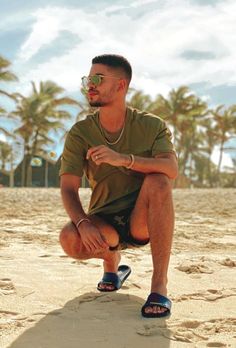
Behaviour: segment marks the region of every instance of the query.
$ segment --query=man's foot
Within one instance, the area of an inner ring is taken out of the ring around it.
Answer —
[[[156,304],[149,305],[151,306],[145,306],[144,311],[147,314],[156,314],[156,315],[165,313],[165,312],[169,310],[164,307],[155,305]],[[165,297],[167,296],[167,289],[166,285],[157,285],[159,286],[152,285],[151,292],[152,293],[156,293]],[[155,283],[154,279],[152,279],[152,283]]]
[[[99,291],[108,292],[119,290],[122,286],[125,280],[127,279],[131,272],[131,268],[127,265],[120,265],[118,268],[118,269],[117,273],[109,272],[105,272],[102,279],[99,283],[97,287],[97,288]],[[107,287],[105,289],[100,287],[103,285],[107,285]]]
[[[116,274],[118,270],[118,266],[120,262],[121,258],[120,252],[116,251],[110,251],[108,255],[104,260],[103,265],[104,269],[104,273],[108,272]],[[115,289],[113,284],[104,284],[100,282],[98,286],[98,289],[102,291],[112,291]]]
[[[166,297],[159,294],[160,293],[152,292],[148,297],[146,302],[143,306],[141,311],[143,316],[143,317],[150,318],[160,318],[169,316],[171,313],[171,308],[172,304],[170,300]],[[161,312],[159,308],[163,309]]]

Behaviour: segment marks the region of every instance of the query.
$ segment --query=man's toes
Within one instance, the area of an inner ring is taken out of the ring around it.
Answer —
[[[145,308],[145,313],[147,313],[148,314],[153,312],[152,306],[151,308],[150,306]]]
[[[100,284],[99,287],[100,289],[105,290],[111,291],[114,290],[114,286],[112,285],[104,284]]]
[[[159,308],[161,307],[155,306],[154,305],[152,309],[154,310],[152,312],[155,314],[161,313],[159,312]]]
[[[167,311],[167,309],[163,307],[157,307],[158,313],[163,313]]]
[[[145,308],[145,313],[149,314],[151,313],[155,314],[159,314],[164,313],[167,309],[162,307],[156,306],[150,306]]]

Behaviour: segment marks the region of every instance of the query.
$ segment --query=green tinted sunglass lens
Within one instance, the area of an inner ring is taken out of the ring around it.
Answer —
[[[102,78],[102,77],[98,75],[93,75],[95,76],[91,76],[90,79],[91,83],[92,83],[97,86],[100,84],[101,84]]]

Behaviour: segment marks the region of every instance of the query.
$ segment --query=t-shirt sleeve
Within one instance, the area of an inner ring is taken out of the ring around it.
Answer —
[[[171,142],[172,136],[171,132],[169,129],[166,124],[163,120],[160,120],[160,123],[156,132],[156,136],[152,147],[152,156],[158,155],[158,154],[170,152],[175,153],[174,147],[172,141]]]
[[[70,174],[75,175],[81,177],[83,176],[83,171],[84,163],[86,156],[86,146],[83,140],[79,135],[77,131],[76,133],[75,127],[72,127],[72,128],[67,135],[62,155],[61,160],[61,164],[59,174],[60,176],[64,174]]]

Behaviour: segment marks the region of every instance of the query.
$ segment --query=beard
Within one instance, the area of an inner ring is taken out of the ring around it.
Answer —
[[[109,103],[108,101],[100,100],[89,100],[88,98],[88,101],[91,107],[103,107],[108,105]]]
[[[90,99],[88,95],[88,101],[91,107],[103,107],[107,106],[112,102],[113,98],[114,91],[112,88],[111,90],[104,94],[102,94],[98,93],[96,97],[97,98],[90,97]]]
[[[107,105],[108,104],[100,101],[89,101],[90,106],[93,107],[103,107]]]

